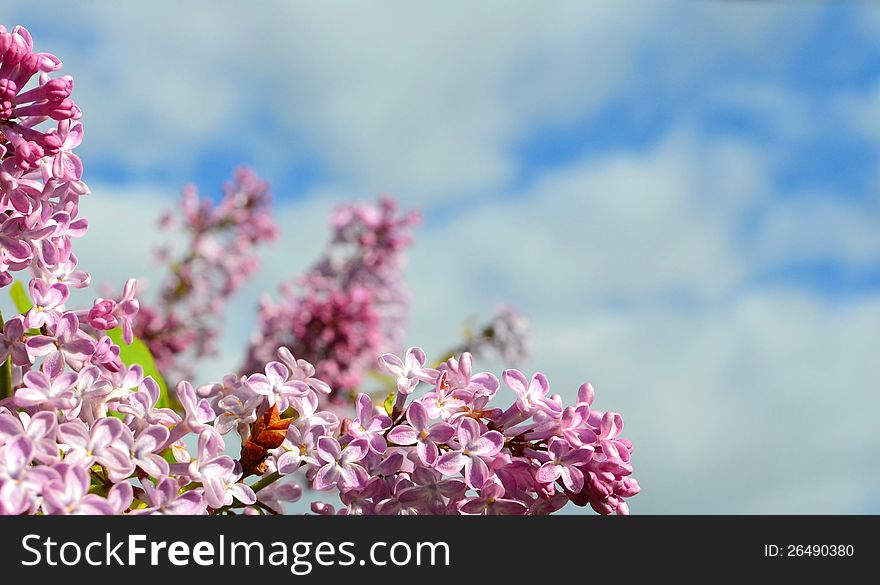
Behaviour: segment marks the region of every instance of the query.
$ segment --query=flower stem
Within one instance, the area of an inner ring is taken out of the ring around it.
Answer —
[[[276,471],[264,477],[258,481],[251,485],[251,487],[255,493],[261,490],[270,485],[279,479],[280,479],[281,475]]]
[[[12,396],[12,367],[11,354],[0,366],[0,400],[7,398]],[[0,313],[0,333],[2,333],[5,321],[3,320],[2,313]]]

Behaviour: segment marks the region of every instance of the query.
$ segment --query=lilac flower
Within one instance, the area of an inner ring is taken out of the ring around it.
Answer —
[[[108,371],[115,373],[119,372],[123,369],[123,365],[120,359],[120,350],[119,346],[115,345],[109,337],[105,335],[100,337],[95,346],[95,350],[90,359],[92,364],[101,366]]]
[[[77,374],[72,372],[65,372],[55,377],[51,377],[40,371],[28,371],[23,378],[24,385],[15,392],[15,400],[18,405],[23,407],[36,406],[46,409],[67,409],[75,407],[77,403],[74,389],[77,379]]]
[[[505,382],[517,395],[517,406],[523,414],[531,415],[537,411],[541,411],[551,414],[558,414],[562,409],[557,403],[547,397],[549,390],[549,382],[543,374],[535,373],[529,382],[520,371],[513,369],[503,371],[503,378]]]
[[[55,133],[61,143],[53,159],[52,174],[59,179],[78,180],[82,177],[83,165],[79,157],[72,151],[81,144],[83,137],[83,127],[81,123],[68,119],[60,122]]]
[[[439,370],[447,373],[447,381],[452,390],[464,392],[466,396],[494,398],[499,386],[499,381],[493,374],[486,372],[479,373],[475,375],[472,374],[472,357],[470,353],[465,352],[458,359],[451,357],[440,366]]]
[[[31,416],[24,412],[20,412],[17,416],[11,413],[0,413],[0,446],[19,436],[27,437],[34,448],[34,457],[41,463],[51,465],[59,460],[59,450],[55,438],[57,424],[56,415],[48,411],[41,411]]]
[[[390,418],[378,412],[369,396],[365,394],[359,394],[357,401],[357,417],[349,425],[347,431],[352,438],[366,440],[373,452],[380,454],[384,453],[386,449],[386,444],[384,435],[385,431],[391,427],[392,422]]]
[[[332,391],[329,384],[315,377],[315,369],[313,365],[305,360],[295,358],[288,348],[282,347],[278,349],[277,354],[280,360],[290,371],[290,379],[304,382],[311,388],[320,394],[328,395]]]
[[[401,491],[397,498],[402,506],[415,508],[430,514],[444,514],[446,509],[446,502],[458,500],[467,492],[467,485],[459,479],[453,478],[444,478],[440,473],[433,469],[424,467],[417,467],[412,475],[412,486]]]
[[[139,305],[138,301],[135,297],[136,291],[136,279],[128,279],[124,285],[123,295],[117,306],[117,313],[123,329],[123,338],[126,343],[131,344],[133,340],[133,320],[139,309]]]
[[[128,424],[133,424],[137,429],[146,425],[161,425],[167,427],[172,427],[183,421],[181,417],[171,409],[165,408],[159,409],[155,408],[160,395],[160,388],[153,378],[146,378],[138,384],[137,391],[128,394],[123,402],[119,404],[118,411],[129,416]],[[199,406],[195,409],[199,411],[203,408]],[[207,418],[206,414],[201,414],[202,418]]]
[[[34,446],[29,438],[24,435],[17,435],[0,447],[0,507],[7,507],[13,510],[18,509],[19,511],[10,513],[23,513],[33,506],[35,501],[34,496],[41,491],[46,482],[57,476],[57,472],[50,468],[43,466],[31,467],[35,454]]]
[[[584,481],[583,473],[578,467],[588,464],[593,455],[593,448],[588,446],[573,448],[563,439],[553,437],[548,446],[548,452],[549,460],[542,465],[536,472],[536,479],[543,483],[552,483],[561,477],[564,485],[570,491],[577,493],[583,489]]]
[[[316,452],[319,462],[322,466],[318,469],[313,481],[313,485],[316,490],[325,490],[335,487],[348,490],[358,488],[364,485],[368,479],[366,469],[357,463],[365,457],[369,450],[367,441],[360,439],[354,440],[343,449],[335,438],[325,436],[318,439]]]
[[[234,462],[233,470],[226,476],[224,488],[222,492],[222,506],[231,506],[235,499],[246,505],[253,505],[257,500],[256,494],[250,486],[239,482],[242,476],[241,466],[239,462]],[[217,501],[221,501],[218,496]],[[208,492],[206,489],[206,497]]]
[[[44,371],[51,376],[58,376],[63,372],[65,364],[76,370],[81,369],[88,358],[95,352],[96,346],[94,340],[79,329],[79,321],[74,312],[65,312],[56,323],[52,332],[52,336],[39,335],[30,337],[27,341],[26,345],[28,353],[33,357],[45,357],[43,367]]]
[[[436,369],[425,366],[427,359],[423,349],[416,347],[411,347],[406,351],[403,361],[396,355],[389,353],[383,354],[379,359],[379,364],[382,368],[396,377],[398,391],[404,394],[409,394],[421,380],[430,384],[436,381],[438,373]]]
[[[36,275],[50,284],[60,283],[73,288],[85,288],[89,286],[91,280],[90,276],[87,272],[77,269],[78,264],[78,260],[75,254],[70,254],[67,260],[52,266],[43,265],[41,264],[35,267]]]
[[[504,445],[504,437],[497,431],[491,431],[483,432],[478,422],[470,418],[462,418],[457,429],[457,437],[460,448],[442,455],[435,463],[435,468],[445,475],[454,475],[464,468],[465,481],[472,487],[477,489],[484,484],[490,473],[484,458],[491,457],[499,453]]]
[[[454,392],[448,382],[448,372],[444,370],[440,372],[434,390],[426,394],[421,400],[427,411],[429,417],[433,419],[441,419],[445,421],[451,419],[455,414],[463,411],[466,407],[467,403],[463,400],[455,396]]]
[[[0,364],[11,358],[13,362],[18,365],[30,364],[31,360],[25,348],[24,334],[25,330],[23,317],[17,316],[5,323],[2,332],[0,332]]]
[[[598,441],[604,455],[610,459],[616,459],[625,463],[629,461],[630,457],[630,452],[629,445],[617,439],[620,432],[623,428],[623,422],[622,418],[618,413],[606,412],[602,417],[599,430]]]
[[[134,499],[133,486],[126,481],[123,481],[112,486],[108,492],[106,499],[113,511],[113,515],[122,515],[131,506]]]
[[[230,394],[222,398],[217,402],[217,406],[221,411],[214,422],[214,427],[220,434],[225,435],[234,428],[238,430],[239,434],[246,438],[249,431],[249,427],[257,418],[257,408],[264,403],[264,396],[252,392],[251,395],[243,398],[235,394]]]
[[[309,388],[304,382],[297,380],[289,380],[290,373],[286,366],[278,362],[270,362],[265,369],[265,374],[253,374],[248,377],[248,383],[254,392],[267,397],[269,406],[277,406],[280,413],[286,410],[290,404],[291,398],[304,396],[309,392]]]
[[[47,324],[53,324],[60,316],[60,310],[69,297],[69,290],[66,285],[59,283],[50,285],[41,279],[33,278],[30,283],[29,287],[33,308],[29,310],[25,318],[25,328],[39,328]]]
[[[116,512],[110,502],[105,498],[95,494],[89,494],[89,476],[85,469],[79,466],[62,463],[55,467],[59,477],[46,483],[42,491],[43,500],[42,507],[46,514],[55,515],[61,514],[100,515],[112,515]]]
[[[467,498],[459,504],[458,509],[462,514],[473,515],[524,515],[528,509],[522,502],[504,497],[505,493],[502,485],[494,479],[488,479],[479,491],[479,496]]]
[[[155,486],[151,481],[142,482],[147,508],[133,510],[131,514],[144,515],[170,514],[175,515],[196,515],[206,513],[204,495],[199,491],[193,490],[180,493],[181,486],[175,478],[162,478]]]
[[[291,425],[288,430],[282,445],[274,452],[276,468],[279,474],[286,475],[296,472],[301,465],[319,466],[323,464],[315,452],[318,441],[325,433],[325,429],[321,427],[312,427],[303,432],[297,426]]]
[[[216,508],[223,506],[228,489],[229,477],[235,470],[235,462],[231,457],[221,454],[224,444],[221,436],[214,431],[210,426],[199,434],[197,456],[187,463],[171,464],[171,471],[178,475],[182,472],[194,481],[201,482],[204,488],[205,501],[207,505]]]
[[[321,426],[325,427],[329,430],[334,430],[339,428],[340,422],[337,416],[331,412],[320,408],[317,395],[313,392],[310,392],[304,396],[291,398],[291,405],[297,414],[294,424],[303,432],[308,428],[314,426]]]
[[[190,383],[186,381],[182,381],[177,388],[177,396],[186,414],[184,419],[186,431],[195,432],[202,432],[216,417],[215,413],[206,399],[198,399],[194,389]]]
[[[282,502],[296,502],[300,500],[302,496],[302,488],[294,482],[290,481],[285,482],[279,481],[263,489],[256,494],[258,501],[262,504],[279,513],[283,512],[283,506]]]
[[[448,443],[456,433],[453,426],[444,422],[439,422],[433,425],[429,425],[429,417],[426,408],[419,402],[415,400],[408,408],[406,412],[406,418],[410,425],[398,425],[388,433],[388,439],[399,445],[417,445],[417,454],[422,463],[429,466],[433,465],[439,455],[437,443]]]
[[[119,474],[124,474],[126,470],[130,468],[131,460],[128,452],[120,448],[118,444],[123,431],[123,425],[117,418],[102,418],[89,428],[81,421],[77,419],[59,425],[57,433],[60,441],[67,447],[64,462],[83,467],[89,467],[96,462]]]
[[[114,481],[121,481],[130,476],[138,467],[150,476],[158,478],[168,476],[170,471],[168,462],[159,454],[165,447],[169,438],[170,434],[167,428],[159,425],[150,425],[134,434],[129,428],[124,426],[120,442],[126,446],[130,455],[130,467],[123,472],[111,477]]]

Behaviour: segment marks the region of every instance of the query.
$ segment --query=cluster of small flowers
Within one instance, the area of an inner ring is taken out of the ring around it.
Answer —
[[[51,79],[48,74],[61,68],[61,61],[52,54],[34,52],[30,34],[23,27],[16,27],[10,32],[0,25],[0,286],[7,286],[13,281],[13,272],[33,268],[45,285],[57,282],[76,287],[87,286],[87,277],[76,269],[76,258],[71,252],[71,238],[83,236],[87,228],[87,221],[77,217],[79,197],[89,192],[82,180],[82,163],[73,151],[82,141],[81,111],[70,98],[74,80],[68,76]]]
[[[342,205],[331,217],[332,239],[320,261],[297,281],[297,286],[287,284],[282,287],[282,298],[277,302],[267,297],[262,298],[257,326],[243,371],[254,372],[271,359],[276,347],[287,346],[318,367],[318,375],[334,389],[328,400],[344,403],[361,383],[365,372],[373,366],[375,357],[383,349],[400,347],[409,299],[402,276],[404,252],[411,242],[410,230],[421,220],[415,212],[400,214],[396,201],[385,196],[375,205],[359,202]]]
[[[233,180],[225,184],[222,198],[216,205],[210,198],[200,197],[195,187],[189,186],[183,189],[181,211],[166,212],[159,223],[161,228],[186,234],[186,248],[177,258],[171,259],[170,249],[159,250],[160,259],[170,260],[170,275],[162,288],[159,302],[155,305],[142,305],[135,326],[137,336],[147,344],[154,356],[158,367],[164,372],[176,374],[178,379],[191,376],[192,372],[186,367],[196,359],[216,353],[215,344],[228,300],[251,278],[259,266],[256,247],[277,237],[277,228],[270,214],[271,197],[268,184],[260,179],[249,168],[238,168],[234,174]]]
[[[317,412],[294,419],[281,446],[271,453],[276,472],[284,476],[302,467],[315,490],[337,489],[343,505],[338,512],[331,503],[319,502],[312,509],[323,514],[551,514],[570,502],[582,506],[588,504],[600,514],[628,514],[627,499],[640,491],[629,464],[633,444],[619,436],[624,424],[619,414],[592,409],[594,390],[588,383],[580,386],[576,405],[564,407],[559,395],[549,395],[549,381],[539,372],[529,379],[516,369],[504,370],[502,377],[516,399],[506,410],[489,404],[500,389],[499,379],[488,372],[472,373],[472,356],[467,353],[442,363],[437,370],[426,366],[426,356],[420,348],[409,348],[403,359],[391,353],[380,357],[381,368],[396,378],[396,399],[389,413],[375,406],[366,394],[358,396],[356,418],[343,421],[336,436],[336,422]],[[420,383],[430,384],[429,391],[417,399],[409,400]]]
[[[72,115],[41,136],[57,136],[80,113],[71,104],[56,108],[43,76],[37,89],[17,94],[36,70],[59,68],[56,57],[33,53],[29,34],[19,26],[10,33],[0,27],[0,81],[6,89],[0,125],[7,140],[0,165],[0,263],[3,287],[12,282],[12,272],[31,270],[28,292],[33,306],[1,324],[0,340],[0,514],[166,514],[279,513],[284,502],[298,500],[302,490],[287,478],[301,468],[314,490],[337,490],[344,514],[548,514],[571,502],[605,513],[628,513],[626,499],[639,491],[630,466],[631,444],[618,436],[624,425],[618,414],[593,410],[593,388],[581,386],[576,404],[565,408],[541,373],[529,379],[514,369],[501,376],[517,398],[506,410],[491,405],[501,384],[491,373],[473,374],[470,353],[430,369],[423,351],[412,347],[403,358],[383,354],[378,366],[394,378],[394,400],[379,405],[359,394],[354,418],[348,420],[321,408],[321,398],[356,385],[331,367],[328,371],[346,384],[339,387],[282,346],[260,374],[226,376],[222,382],[197,388],[184,380],[175,387],[179,411],[162,406],[160,385],[138,365],[125,365],[109,331],[119,329],[126,344],[132,342],[140,308],[134,279],[128,280],[119,299],[97,298],[89,309],[71,310],[66,306],[72,287],[86,288],[91,278],[77,268],[70,241],[86,232],[86,220],[77,217],[79,196],[89,192],[81,180],[81,164],[72,152],[83,132],[78,123],[54,151],[54,138],[38,139],[37,118],[69,110]],[[397,218],[391,206],[383,206],[377,218],[363,208],[337,224],[338,241],[356,244],[359,252],[341,272],[316,269],[346,293],[369,288],[369,266],[399,271],[399,255],[407,239],[394,233],[410,225],[410,220]],[[219,213],[191,198],[186,221],[195,227],[252,217],[252,209],[230,202]],[[361,346],[327,352],[337,340],[320,337],[335,326],[328,320],[317,329],[293,328],[297,342],[318,336],[323,360],[363,359]],[[264,188],[245,173],[229,198],[258,200]],[[227,455],[224,436],[235,430],[242,440],[239,460]],[[266,233],[267,222],[259,232],[240,231],[251,246]],[[174,282],[198,281],[196,263]],[[333,503],[317,503],[315,513],[336,513]],[[413,400],[420,382],[431,386],[425,395]],[[213,257],[202,244],[193,246],[198,255]],[[224,292],[241,284],[232,273]],[[350,305],[337,300],[336,311],[348,310]],[[364,339],[348,335],[342,345]],[[243,480],[252,475],[262,476],[250,485]],[[370,327],[382,331],[379,318]],[[299,302],[298,309],[318,306]]]

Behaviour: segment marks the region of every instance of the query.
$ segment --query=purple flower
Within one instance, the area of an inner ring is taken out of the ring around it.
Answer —
[[[313,486],[315,490],[326,490],[336,486],[341,490],[356,489],[366,484],[368,475],[364,467],[358,464],[369,452],[369,446],[366,440],[360,439],[354,440],[343,449],[335,438],[325,436],[318,439],[316,453],[321,465],[314,477]]]
[[[421,381],[433,383],[437,380],[438,372],[435,368],[425,367],[427,359],[424,351],[418,347],[411,347],[406,351],[403,361],[396,355],[389,353],[383,354],[379,359],[379,366],[396,377],[398,391],[405,395],[410,393],[417,385]]]
[[[23,317],[19,315],[6,322],[0,335],[0,364],[11,358],[14,364],[19,365],[31,364],[31,360],[25,348],[24,334],[25,330]]]
[[[149,425],[135,434],[128,427],[124,427],[120,442],[124,444],[129,451],[131,464],[129,468],[122,473],[110,478],[116,481],[121,481],[132,474],[137,466],[150,476],[157,478],[166,476],[170,473],[168,462],[159,453],[166,447],[170,434],[166,427],[158,425]]]
[[[224,447],[222,438],[212,427],[208,427],[199,434],[197,457],[186,463],[171,464],[171,473],[186,475],[193,481],[201,482],[204,489],[205,503],[214,508],[223,506],[227,496],[230,475],[235,472],[235,462],[231,457],[221,454]]]
[[[50,468],[43,466],[31,467],[35,454],[34,447],[30,439],[24,435],[18,435],[0,447],[0,508],[5,508],[16,514],[28,512],[35,504],[35,496],[39,493],[46,482],[57,476],[57,472]]]
[[[460,448],[442,455],[435,463],[435,468],[445,475],[454,475],[464,468],[464,475],[466,483],[477,490],[482,486],[489,477],[490,471],[484,459],[498,454],[504,446],[504,436],[497,431],[488,431],[483,433],[478,422],[470,418],[465,417],[460,420],[457,432],[457,437]]]
[[[253,505],[257,500],[256,494],[251,487],[244,483],[239,481],[243,475],[240,463],[236,461],[232,471],[226,476],[224,489],[222,493],[222,505],[227,506],[232,505],[235,499],[246,505]]]
[[[184,419],[186,429],[192,432],[200,432],[209,427],[208,424],[212,422],[216,417],[214,411],[207,400],[198,398],[194,389],[190,383],[186,381],[181,381],[177,388],[177,395],[186,415]]]
[[[383,414],[377,412],[369,396],[363,393],[358,396],[357,403],[357,417],[349,425],[347,431],[352,438],[366,440],[374,453],[381,454],[385,452],[387,446],[384,436],[384,432],[391,427],[392,422],[390,418]]]
[[[339,420],[337,416],[331,412],[326,410],[321,410],[316,393],[310,392],[304,396],[291,398],[291,405],[297,413],[297,417],[294,423],[303,432],[310,427],[315,426],[321,426],[325,427],[329,430],[336,430],[339,426]]]
[[[440,372],[436,384],[435,389],[424,396],[421,401],[425,407],[430,418],[435,419],[449,420],[457,413],[461,412],[467,407],[467,403],[463,400],[455,396],[454,392],[448,382],[448,372],[444,370]]]
[[[95,352],[96,346],[94,340],[79,329],[79,320],[74,312],[66,312],[60,318],[55,325],[51,336],[40,335],[31,337],[27,340],[26,346],[29,354],[34,357],[45,357],[43,370],[51,376],[58,376],[63,372],[65,364],[76,370],[80,370],[87,359]]]
[[[52,166],[52,175],[58,179],[79,180],[82,176],[83,167],[82,162],[78,156],[71,151],[80,145],[83,139],[83,128],[81,123],[68,119],[59,122],[55,134],[62,143],[53,159]]]
[[[470,353],[465,352],[457,359],[451,356],[439,369],[443,372],[447,372],[448,382],[453,391],[460,391],[471,397],[494,397],[499,387],[499,381],[492,373],[484,372],[474,375],[472,373],[472,357]]]
[[[256,494],[259,502],[277,512],[281,513],[283,510],[282,502],[296,502],[300,500],[302,496],[302,488],[296,483],[292,481],[279,481],[261,490]]]
[[[416,450],[419,458],[424,464],[429,466],[433,465],[439,455],[437,443],[448,443],[455,434],[455,429],[449,423],[439,422],[430,426],[428,413],[424,406],[416,400],[407,409],[406,418],[410,425],[400,425],[392,429],[387,436],[389,440],[399,445],[417,445]]]
[[[39,406],[44,409],[68,409],[77,406],[77,400],[74,390],[77,379],[77,374],[73,372],[65,372],[55,377],[51,377],[40,371],[27,371],[23,377],[24,385],[15,392],[15,403],[22,407]]]
[[[601,419],[598,436],[598,442],[606,458],[619,460],[624,463],[628,462],[630,458],[630,449],[628,444],[622,441],[617,438],[623,427],[623,422],[622,418],[619,414],[611,412],[605,412]]]
[[[433,469],[424,467],[417,467],[412,474],[413,486],[402,490],[398,496],[398,500],[402,506],[414,508],[429,514],[445,514],[447,501],[460,499],[467,490],[466,484],[458,478],[444,478],[440,473]]]
[[[326,382],[314,377],[315,369],[313,365],[305,360],[295,358],[288,348],[282,347],[278,349],[277,354],[282,363],[290,370],[290,379],[302,381],[314,390],[320,394],[329,395],[332,391],[330,387]]]
[[[152,377],[145,379],[138,384],[138,388],[136,392],[129,393],[117,408],[120,413],[127,414],[131,419],[129,423],[138,426],[152,424],[170,427],[174,426],[181,422],[180,416],[172,410],[167,408],[158,409],[154,408],[160,396],[160,388]],[[198,406],[197,410],[202,409]]]
[[[64,463],[62,463],[55,467],[59,477],[46,483],[42,491],[43,500],[42,507],[46,514],[55,515],[66,515],[70,514],[87,515],[113,515],[115,512],[114,508],[108,500],[98,495],[88,493],[90,481],[88,473],[81,467]]]
[[[128,279],[124,285],[123,295],[117,306],[117,313],[123,329],[123,338],[127,344],[131,344],[133,340],[133,320],[139,309],[139,305],[138,301],[135,297],[136,291],[136,279]]]
[[[593,448],[588,446],[582,446],[573,449],[567,441],[555,437],[549,442],[547,454],[549,458],[536,472],[536,479],[543,483],[552,483],[561,477],[563,483],[568,490],[576,493],[582,491],[584,484],[584,474],[578,467],[588,464],[593,455]]]
[[[57,423],[55,412],[42,411],[31,416],[24,412],[20,412],[16,415],[12,413],[0,413],[0,445],[4,444],[16,437],[21,436],[27,437],[34,448],[34,457],[42,464],[52,464],[59,460],[59,450],[55,438]]]
[[[119,440],[123,432],[123,425],[117,418],[102,418],[92,425],[90,430],[81,420],[75,420],[59,425],[57,433],[59,439],[67,448],[64,461],[82,467],[89,467],[96,462],[119,474],[124,474],[126,470],[130,468],[131,459],[127,451],[119,448]]]
[[[504,498],[505,492],[503,487],[497,480],[489,479],[479,491],[479,496],[465,499],[458,506],[460,513],[468,515],[524,515],[529,510],[522,502],[512,499]]]
[[[235,428],[241,436],[246,437],[249,430],[249,425],[257,419],[257,410],[264,402],[264,396],[251,392],[250,396],[240,396],[236,394],[230,394],[219,399],[216,405],[221,411],[214,422],[214,428],[223,436]]]
[[[69,290],[66,285],[59,283],[50,285],[38,278],[30,280],[29,289],[33,306],[26,315],[24,325],[28,328],[39,328],[47,324],[54,324],[61,315],[60,310],[69,297]]]
[[[317,457],[315,452],[318,441],[324,434],[324,427],[310,427],[307,431],[302,431],[292,424],[288,429],[284,440],[279,448],[274,451],[276,467],[279,474],[284,475],[296,472],[301,465],[319,466],[324,464]]]
[[[505,382],[517,395],[517,407],[523,414],[531,415],[537,412],[543,412],[558,416],[562,409],[559,404],[547,397],[549,390],[549,383],[546,377],[539,372],[534,374],[529,382],[519,370],[509,369],[503,372],[503,378]]]
[[[248,379],[248,383],[254,392],[267,397],[269,406],[277,405],[279,412],[286,410],[290,404],[291,398],[304,396],[309,393],[309,388],[304,382],[297,380],[289,380],[290,373],[286,366],[279,362],[270,362],[265,369],[265,374],[252,374]]]
[[[192,490],[180,493],[181,486],[175,478],[164,478],[154,485],[151,481],[142,482],[146,502],[149,507],[131,511],[132,514],[141,515],[197,515],[206,513],[203,493],[197,490]]]

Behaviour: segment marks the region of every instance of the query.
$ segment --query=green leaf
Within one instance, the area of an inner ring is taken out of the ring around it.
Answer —
[[[392,416],[395,400],[395,390],[391,390],[383,403],[384,410],[385,410],[388,416]]]
[[[136,336],[130,344],[126,344],[122,336],[122,327],[107,331],[107,335],[120,349],[120,359],[126,366],[138,365],[142,367],[145,376],[152,377],[160,387],[160,397],[156,407],[163,408],[171,406],[167,384],[155,364],[154,358],[147,345]]]
[[[28,312],[33,306],[33,305],[23,284],[19,281],[15,281],[10,288],[10,295],[19,313],[24,314]]]
[[[15,281],[10,288],[10,295],[16,307],[20,314],[26,314],[33,306],[28,294],[22,282],[18,281]],[[40,329],[29,329],[26,334],[33,336],[41,334]]]

